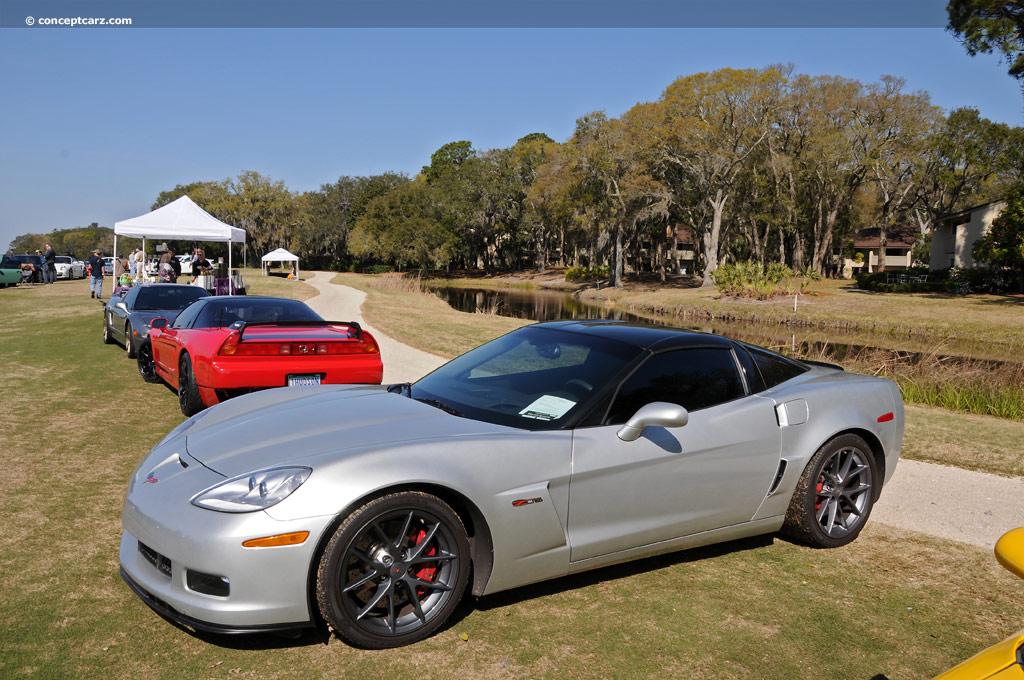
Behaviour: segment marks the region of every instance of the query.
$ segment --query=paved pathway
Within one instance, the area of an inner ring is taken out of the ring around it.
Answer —
[[[986,547],[993,547],[997,539],[1008,530],[1024,525],[1024,479],[1003,477],[917,461],[901,460],[892,478],[872,512],[871,520],[940,537]]]
[[[993,546],[998,537],[1010,529],[1024,525],[1024,479],[1003,477],[922,462],[902,460],[872,513],[871,521],[985,547]],[[306,303],[324,317],[334,320],[356,320],[374,335],[381,346],[385,383],[414,381],[443,363],[444,359],[402,344],[365,324],[359,310],[366,294],[353,288],[331,283],[334,274],[319,271],[307,282],[321,292]]]
[[[324,318],[337,321],[356,321],[373,335],[380,347],[384,366],[383,383],[412,382],[445,363],[446,359],[408,346],[397,341],[365,323],[360,308],[366,296],[363,292],[350,287],[331,283],[335,274],[328,272],[316,272],[314,277],[305,282],[320,290],[319,295],[305,302]]]

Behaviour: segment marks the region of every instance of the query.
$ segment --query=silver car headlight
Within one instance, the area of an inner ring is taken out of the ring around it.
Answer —
[[[268,508],[282,501],[303,484],[312,472],[311,468],[295,466],[273,468],[245,474],[220,483],[201,492],[191,499],[192,504],[202,508],[216,511],[234,513],[252,512]]]

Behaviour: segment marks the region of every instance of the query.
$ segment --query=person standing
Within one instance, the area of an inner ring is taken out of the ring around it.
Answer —
[[[42,254],[46,265],[45,270],[45,282],[51,284],[55,282],[56,274],[55,262],[56,254],[50,243],[45,244],[46,251]]]
[[[175,277],[173,267],[171,263],[174,258],[172,250],[168,248],[161,257],[158,268],[158,272],[161,283],[173,283]]]
[[[141,248],[135,253],[134,257],[136,264],[136,273],[140,280],[144,281],[146,273],[145,270],[145,256],[144,252]]]
[[[171,257],[170,260],[170,264],[173,272],[170,283],[177,283],[177,280],[181,273],[181,263],[172,247],[169,251]]]
[[[122,277],[127,271],[128,262],[123,256],[115,256],[112,269],[114,280],[114,287],[122,285]]]
[[[93,251],[93,256],[87,261],[91,271],[90,292],[90,297],[101,299],[103,279],[103,260],[100,256],[100,252],[98,249]]]
[[[133,249],[131,253],[128,258],[129,264],[129,275],[134,279],[136,275],[136,270],[137,262],[136,257],[137,249]]]

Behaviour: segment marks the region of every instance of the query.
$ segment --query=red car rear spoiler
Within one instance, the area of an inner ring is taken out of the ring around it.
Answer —
[[[246,328],[264,326],[293,327],[312,327],[343,326],[348,327],[356,339],[362,339],[362,329],[358,322],[350,321],[280,321],[248,322],[240,320],[230,325],[228,328],[239,332],[239,341]]]

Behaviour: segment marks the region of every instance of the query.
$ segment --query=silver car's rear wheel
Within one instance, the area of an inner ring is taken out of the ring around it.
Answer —
[[[457,606],[465,589],[469,572],[469,543],[462,521],[449,506],[435,497],[419,492],[404,492],[381,497],[357,509],[340,525],[325,549],[320,561],[317,579],[317,599],[322,616],[341,637],[358,646],[376,649],[402,646],[430,636],[441,627]]]
[[[815,547],[838,547],[854,540],[868,519],[873,505],[876,472],[873,454],[866,442],[859,436],[847,434],[835,438],[824,445],[811,460],[798,483],[785,520],[784,530],[790,535]]]

